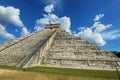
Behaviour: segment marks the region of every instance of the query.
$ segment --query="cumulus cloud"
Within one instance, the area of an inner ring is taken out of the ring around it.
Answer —
[[[67,32],[71,33],[70,26],[71,26],[71,22],[69,17],[65,16],[60,18],[58,19],[60,20],[58,20],[61,25],[62,29],[67,31]]]
[[[99,14],[97,15],[96,15],[93,21],[98,21],[105,16],[103,15],[105,14]]]
[[[94,32],[101,32],[107,29],[108,28],[109,28],[113,25],[111,24],[106,24],[108,25],[103,24],[100,22],[94,22],[93,27],[94,28],[95,28]]]
[[[24,36],[29,34],[30,33],[27,29],[26,27],[22,27],[21,35]]]
[[[9,31],[8,33],[6,29],[9,27],[9,24],[12,24],[16,26],[21,28],[22,30],[21,35],[27,35],[29,33],[26,27],[24,27],[24,25],[20,18],[20,10],[11,6],[6,7],[2,6],[0,6],[0,37],[8,40],[13,39],[16,37],[12,34],[9,33]],[[18,30],[14,30],[17,32],[18,32]]]
[[[49,12],[49,13],[53,11],[54,11],[54,7],[52,3],[51,5],[46,6],[44,9],[45,12]]]
[[[89,27],[91,28],[87,28],[81,31],[76,34],[74,34],[82,39],[89,41],[91,44],[95,44],[101,46],[105,45],[106,43],[103,38],[101,34],[98,32],[94,32],[96,31],[92,29],[94,28]]]
[[[5,39],[10,40],[14,38],[15,38],[15,36],[11,34],[6,31],[5,27],[0,24],[0,38],[4,38]]]
[[[44,3],[48,5],[49,4],[56,4],[54,5],[60,4],[62,0],[42,0]]]
[[[112,39],[120,38],[120,31],[116,30],[112,30],[114,31],[104,32],[102,33],[102,37],[106,40],[114,40]]]
[[[55,8],[56,7],[57,9],[61,9],[62,7],[62,0],[42,0],[44,4],[49,5],[49,4],[53,4]]]
[[[20,16],[20,10],[11,6],[6,7],[2,6],[0,6],[0,24],[4,25],[4,26],[10,23],[10,24],[14,24],[15,26],[19,26],[20,27],[24,26],[21,20],[20,19],[19,14]]]
[[[77,33],[74,34],[79,37],[80,37],[80,38],[88,41],[92,44],[95,44],[100,46],[104,46],[106,44],[106,40],[110,40],[118,38],[120,38],[120,31],[116,30],[108,31],[108,29],[112,27],[112,24],[104,24],[98,21],[99,20],[105,15],[103,14],[99,14],[98,16],[97,14],[94,20],[95,21],[93,25],[90,27],[86,27],[88,28],[82,27],[78,29],[81,30]]]
[[[47,24],[53,24],[60,23],[62,29],[68,31],[66,32],[70,32],[71,34],[70,25],[71,25],[70,18],[66,16],[62,17],[59,17],[51,12],[51,10],[49,11],[44,10],[48,13],[47,14],[43,14],[44,17],[40,19],[39,18],[36,22],[35,28],[34,28],[36,31],[44,29],[46,23]],[[54,8],[53,10],[54,7],[50,8],[54,11]],[[45,8],[49,6],[50,6],[52,5],[47,5]],[[49,13],[50,12],[52,13]]]

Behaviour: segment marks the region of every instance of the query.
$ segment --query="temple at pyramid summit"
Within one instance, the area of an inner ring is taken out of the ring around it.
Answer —
[[[14,66],[18,67],[27,68],[25,67],[42,66],[56,67],[67,68],[71,68],[88,69],[107,70],[113,70],[120,66],[120,59],[115,55],[109,51],[105,51],[101,50],[95,45],[93,45],[89,44],[89,42],[85,40],[82,40],[79,38],[70,34],[64,30],[61,29],[60,24],[46,24],[45,29],[31,34],[26,36],[21,37],[17,39],[15,39],[11,41],[5,42],[2,44],[0,44],[0,65]]]

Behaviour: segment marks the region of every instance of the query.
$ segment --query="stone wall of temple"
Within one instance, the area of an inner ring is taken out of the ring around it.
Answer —
[[[109,51],[105,51],[101,50],[95,45],[93,45],[89,44],[89,42],[85,40],[81,40],[80,38],[76,37],[61,29],[56,27],[52,29],[47,29],[36,32],[26,36],[20,37],[22,38],[11,40],[13,41],[6,42],[0,45],[0,65],[6,65],[10,66],[23,67],[42,66],[62,67],[76,68],[85,69],[101,69],[110,70],[114,70],[117,68],[115,67],[120,67],[120,59],[112,53]],[[58,27],[58,24],[57,25]],[[49,25],[48,26],[49,28]]]
[[[3,65],[16,66],[21,63],[21,61],[25,59],[27,57],[29,61],[30,56],[33,56],[35,54],[36,50],[40,49],[40,48],[44,43],[49,36],[51,36],[51,34],[55,31],[53,30],[42,30],[44,31],[37,32],[33,34],[32,34],[29,36],[24,37],[19,39],[18,41],[17,39],[17,42],[12,41],[8,43],[9,44],[5,43],[3,44],[2,46],[1,44],[2,47],[0,51],[0,65]],[[4,46],[4,45],[5,44],[8,44],[6,45],[8,46]]]
[[[92,45],[87,42],[88,41],[82,40],[80,39],[72,35],[71,35],[63,30],[60,30],[55,37],[55,38],[52,44],[50,49],[46,51],[46,57],[45,55],[41,63],[42,64],[47,66],[64,67],[81,68],[94,69],[115,69],[115,67],[119,66],[118,61],[119,63],[119,57],[118,59],[115,55],[108,51],[103,51],[99,49],[96,45]]]

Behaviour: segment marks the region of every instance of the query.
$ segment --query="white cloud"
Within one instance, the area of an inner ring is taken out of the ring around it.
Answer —
[[[21,20],[20,19],[19,14],[20,16],[20,10],[11,6],[6,7],[2,6],[0,6],[0,24],[5,25],[6,25],[10,23],[10,24],[14,24],[15,26],[19,26],[20,27],[24,26]]]
[[[0,6],[0,37],[6,39],[11,40],[9,39],[13,39],[16,37],[14,35],[7,32],[6,29],[7,29],[8,25],[8,24],[12,24],[16,26],[21,27],[22,31],[21,30],[21,35],[25,35],[29,34],[29,33],[26,27],[25,28],[20,18],[20,10],[11,6],[6,7],[2,6]],[[14,31],[18,32],[18,30],[16,30]],[[6,25],[7,27],[5,27]]]
[[[105,45],[106,42],[104,41],[100,33],[96,32],[93,32],[95,31],[90,28],[86,28],[88,29],[85,29],[81,31],[74,35],[81,37],[80,38],[88,41],[92,44],[96,44],[101,46]]]
[[[106,30],[112,26],[112,24],[104,24],[100,22],[96,21],[98,20],[104,16],[103,14],[100,14],[95,16],[97,17],[94,23],[91,27],[85,28],[84,27],[82,28],[81,29],[78,33],[74,34],[79,37],[80,37],[80,38],[88,41],[93,44],[100,45],[98,46],[103,46],[107,43],[106,42],[105,40],[109,40],[113,39],[120,38],[120,32],[119,34],[120,31],[116,30],[118,31],[114,30],[108,32],[108,30]]]
[[[103,15],[105,14],[99,14],[97,15],[96,15],[93,21],[98,21],[105,16]]]
[[[48,5],[49,4],[56,4],[56,5],[60,3],[61,3],[62,0],[42,0],[44,3]]]
[[[101,32],[107,29],[108,28],[109,28],[113,25],[111,24],[106,24],[108,25],[103,24],[100,22],[94,22],[93,27],[94,28],[95,28],[94,32]]]
[[[15,38],[14,35],[11,34],[6,31],[5,27],[0,24],[0,38],[4,38],[5,39],[10,40]]]
[[[112,40],[118,38],[120,38],[120,31],[116,30],[111,31],[102,33],[102,37],[106,40]]]
[[[48,13],[43,15],[44,17],[45,18],[38,19],[36,22],[35,28],[33,28],[37,31],[43,29],[44,29],[46,23],[47,24],[51,24],[60,23],[62,29],[68,31],[66,32],[70,32],[71,34],[70,25],[71,25],[70,18],[66,16],[62,17],[59,18],[59,17],[51,12],[52,13]],[[54,9],[53,8],[53,10],[54,10]]]
[[[22,27],[21,35],[24,36],[29,34],[30,33],[27,29],[26,27]]]
[[[77,28],[78,31],[83,30],[87,27],[81,27],[83,26]]]
[[[51,5],[47,5],[44,9],[44,11],[49,13],[53,11],[54,11],[54,7],[52,3]]]
[[[46,18],[41,18],[43,19],[38,19],[36,22],[36,24],[34,28],[37,32],[38,31],[44,29],[45,24],[49,24],[49,20]]]
[[[70,27],[71,25],[70,18],[66,16],[59,18],[58,20],[61,25],[61,27],[62,29],[67,31],[67,32],[71,33]]]
[[[93,21],[95,21],[92,26],[87,28],[83,27],[80,27],[77,29],[81,31],[75,34],[75,35],[80,37],[80,38],[88,41],[92,44],[95,44],[100,46],[104,46],[106,43],[105,39],[106,40],[114,39],[118,38],[119,35],[118,32],[114,32],[114,31],[107,32],[107,29],[111,27],[113,25],[111,24],[104,24],[98,21],[99,20],[104,17],[104,14],[98,14],[100,15],[96,15]]]
[[[56,9],[61,9],[62,7],[62,0],[42,0],[44,4],[45,2],[46,5],[53,4],[55,8],[56,7],[58,8]]]

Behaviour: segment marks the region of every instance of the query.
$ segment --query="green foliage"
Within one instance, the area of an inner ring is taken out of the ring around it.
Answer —
[[[120,52],[114,51],[110,51],[113,53],[120,58]]]

